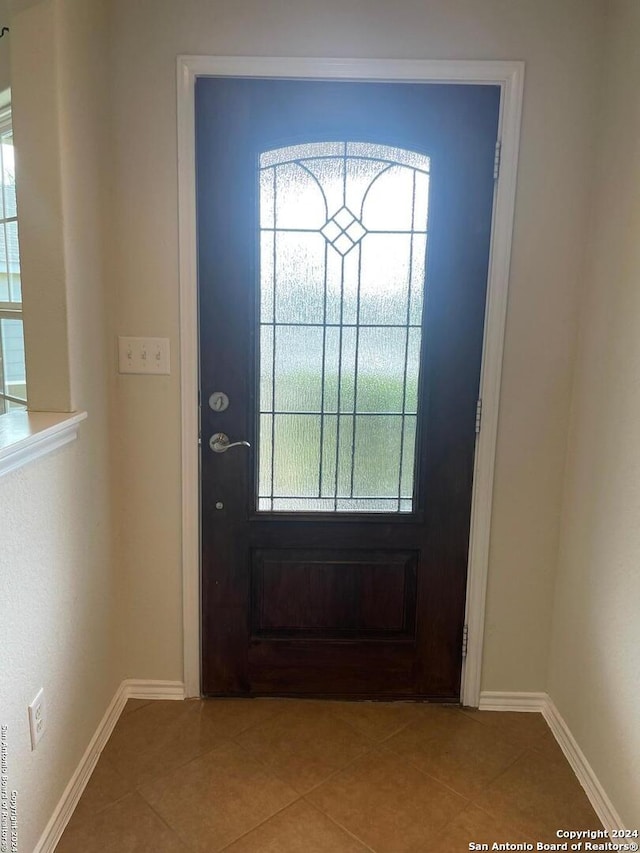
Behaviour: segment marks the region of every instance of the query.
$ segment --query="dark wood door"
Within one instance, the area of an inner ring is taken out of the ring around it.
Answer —
[[[295,695],[459,700],[473,465],[494,182],[493,167],[499,108],[498,87],[420,84],[204,78],[196,85],[196,129],[202,452],[202,690],[205,695]]]

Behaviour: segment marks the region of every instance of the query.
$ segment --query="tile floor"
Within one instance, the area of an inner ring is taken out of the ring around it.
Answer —
[[[469,842],[554,842],[557,828],[601,828],[599,821],[540,714],[479,712],[426,704],[396,703],[358,703],[256,699],[173,702],[130,700],[109,741],[57,849],[57,853],[178,853],[227,851],[231,853],[455,853],[469,850]]]

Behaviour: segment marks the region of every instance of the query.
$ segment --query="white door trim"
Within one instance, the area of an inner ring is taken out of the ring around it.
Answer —
[[[464,662],[461,699],[465,706],[479,705],[494,468],[514,210],[525,63],[517,61],[457,61],[195,56],[179,56],[177,61],[180,323],[182,434],[182,534],[184,677],[186,697],[200,695],[200,550],[199,499],[198,318],[196,246],[195,175],[195,80],[203,76],[271,77],[480,84],[493,84],[501,87],[499,138],[501,142],[500,175],[495,196],[480,390],[482,401],[482,428],[478,437],[474,473],[466,611],[468,630],[467,658]]]

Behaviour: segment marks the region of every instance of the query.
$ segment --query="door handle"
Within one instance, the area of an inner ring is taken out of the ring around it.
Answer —
[[[209,441],[209,445],[212,450],[217,453],[223,453],[233,447],[239,446],[250,447],[250,443],[246,441],[241,441],[231,442],[227,434],[220,432],[212,435]]]

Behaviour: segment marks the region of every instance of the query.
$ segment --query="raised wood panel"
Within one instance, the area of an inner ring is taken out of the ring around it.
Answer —
[[[415,552],[276,550],[257,549],[253,552],[251,564],[252,608],[252,637],[312,637],[328,639],[415,637],[416,572],[417,556]]]

